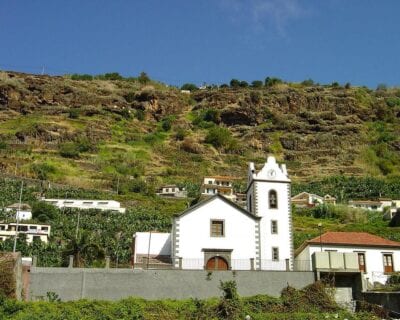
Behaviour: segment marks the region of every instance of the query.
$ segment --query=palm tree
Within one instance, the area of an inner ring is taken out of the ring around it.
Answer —
[[[102,259],[104,258],[104,252],[102,248],[95,241],[88,232],[82,231],[76,237],[71,239],[68,243],[63,253],[64,257],[67,257],[71,255],[74,257],[74,267],[81,267],[85,265],[85,262],[91,262],[95,260]]]

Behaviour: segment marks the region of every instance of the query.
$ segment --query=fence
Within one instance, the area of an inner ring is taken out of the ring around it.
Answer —
[[[293,270],[294,271],[311,271],[311,260],[297,260],[293,262],[292,268],[288,259],[282,260],[273,260],[263,259],[259,260],[252,258],[248,259],[231,259],[227,261],[229,270],[264,270],[287,271]],[[195,270],[203,270],[207,269],[206,264],[207,263],[204,258],[172,258],[168,261],[164,260],[158,260],[153,257],[147,258],[142,256],[140,260],[135,264],[135,268],[142,269],[172,269]],[[219,269],[216,266],[215,269]]]

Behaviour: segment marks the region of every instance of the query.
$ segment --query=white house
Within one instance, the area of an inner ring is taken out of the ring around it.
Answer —
[[[373,210],[381,212],[383,212],[385,205],[381,201],[377,200],[350,200],[348,204],[351,207],[363,209],[368,210]]]
[[[112,211],[117,212],[124,213],[126,209],[121,207],[120,203],[118,201],[110,200],[90,200],[68,199],[47,199],[43,198],[42,200],[59,208],[65,208],[88,209],[96,209],[104,211]]]
[[[228,199],[232,201],[236,201],[236,196],[234,192],[233,185],[234,177],[224,176],[207,176],[203,178],[203,183],[201,186],[201,194],[207,196],[212,196],[216,194],[220,194],[224,196]]]
[[[297,207],[302,208],[309,207],[313,207],[317,205],[326,203],[327,204],[331,204],[335,205],[336,203],[336,198],[327,194],[327,195],[323,196],[323,197],[318,195],[306,192],[301,192],[291,198],[292,204],[293,204]]]
[[[253,163],[249,164],[248,179],[248,185],[246,195],[248,211],[240,207],[219,193],[191,207],[174,217],[171,234],[158,235],[156,247],[166,249],[157,251],[151,244],[150,235],[145,236],[138,232],[135,237],[135,245],[134,260],[138,261],[140,255],[147,252],[149,258],[155,258],[163,255],[170,243],[171,260],[173,267],[185,269],[238,270],[285,270],[292,269],[293,261],[292,232],[292,226],[290,206],[290,184],[285,165],[279,166],[276,162],[274,157],[269,157],[262,169],[257,172]],[[165,239],[164,245],[160,238]]]
[[[5,210],[7,212],[14,212],[16,215],[16,219],[21,220],[28,220],[32,219],[32,212],[31,208],[28,204],[24,203],[18,204],[20,203],[16,203],[6,207]]]
[[[32,243],[36,239],[41,240],[47,244],[50,233],[51,226],[49,225],[28,224],[24,224],[18,223],[18,233],[25,234],[27,243]],[[0,223],[0,241],[3,241],[9,238],[14,238],[16,234],[17,227],[17,223]]]
[[[400,242],[391,241],[378,236],[362,232],[328,232],[305,242],[296,250],[295,259],[295,264],[299,266],[303,266],[302,270],[314,270],[318,269],[318,264],[323,265],[324,258],[326,258],[326,264],[323,268],[339,272],[350,268],[344,263],[340,263],[341,256],[344,257],[343,262],[347,259],[351,260],[353,255],[356,262],[356,271],[362,271],[365,279],[372,283],[377,282],[385,283],[389,273],[397,271],[400,271]],[[334,261],[336,265],[333,265]]]
[[[159,196],[168,197],[182,198],[186,198],[187,196],[187,192],[184,187],[179,187],[176,185],[164,185],[166,186],[162,186],[156,194]]]

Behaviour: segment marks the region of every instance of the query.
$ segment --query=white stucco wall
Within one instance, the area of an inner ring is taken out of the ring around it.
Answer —
[[[256,258],[255,246],[255,229],[256,221],[252,218],[218,198],[214,198],[213,200],[176,219],[176,256],[183,259],[183,268],[194,269],[199,268],[203,268],[205,262],[203,249],[223,249],[228,250],[232,249],[231,255],[232,269],[250,269],[250,258]],[[211,237],[211,220],[224,220],[224,237]]]
[[[349,252],[363,252],[365,256],[366,274],[365,272],[364,277],[369,279],[370,282],[378,281],[379,282],[385,282],[387,277],[384,275],[383,254],[386,253],[392,253],[393,261],[393,265],[394,271],[400,271],[400,250],[391,248],[376,248],[366,247],[358,246],[360,247],[352,246],[354,247],[338,246],[328,246],[323,244],[322,249],[324,251],[335,250],[346,253]],[[295,258],[298,260],[303,259],[308,250],[308,259],[312,260],[311,259],[312,254],[315,252],[320,252],[321,250],[320,245],[309,245]]]
[[[135,235],[135,255],[134,260],[136,263],[136,256],[137,254],[141,255],[145,255],[149,254],[152,256],[162,255],[171,256],[171,234],[167,233],[151,232],[151,237],[149,232],[137,232]]]

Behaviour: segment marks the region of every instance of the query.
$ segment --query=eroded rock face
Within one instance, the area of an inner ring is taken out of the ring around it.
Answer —
[[[285,85],[260,89],[212,89],[200,90],[187,95],[174,88],[160,87],[156,85],[143,86],[126,81],[76,81],[66,78],[0,72],[0,125],[10,120],[29,119],[21,127],[8,129],[0,132],[2,140],[22,146],[33,145],[44,151],[49,150],[55,151],[58,144],[83,138],[94,144],[113,141],[123,144],[129,141],[139,141],[145,135],[160,129],[160,121],[171,115],[172,127],[162,143],[178,152],[185,152],[200,162],[205,161],[219,165],[231,166],[228,159],[234,153],[243,157],[263,158],[268,153],[278,154],[282,160],[295,165],[302,168],[294,173],[300,178],[339,174],[362,174],[363,168],[356,160],[368,144],[368,123],[375,121],[400,121],[400,106],[393,102],[389,109],[384,98],[361,88],[348,90],[318,86],[305,88]],[[211,124],[228,128],[234,140],[230,151],[218,150],[203,142]],[[173,155],[165,156],[161,147],[156,152],[157,164],[170,165]],[[193,117],[210,112],[212,118],[204,121],[213,121],[202,126],[194,122]],[[399,138],[385,144],[393,152],[400,152]],[[182,135],[178,142],[174,137],[179,128]],[[139,112],[141,120],[135,118]]]

